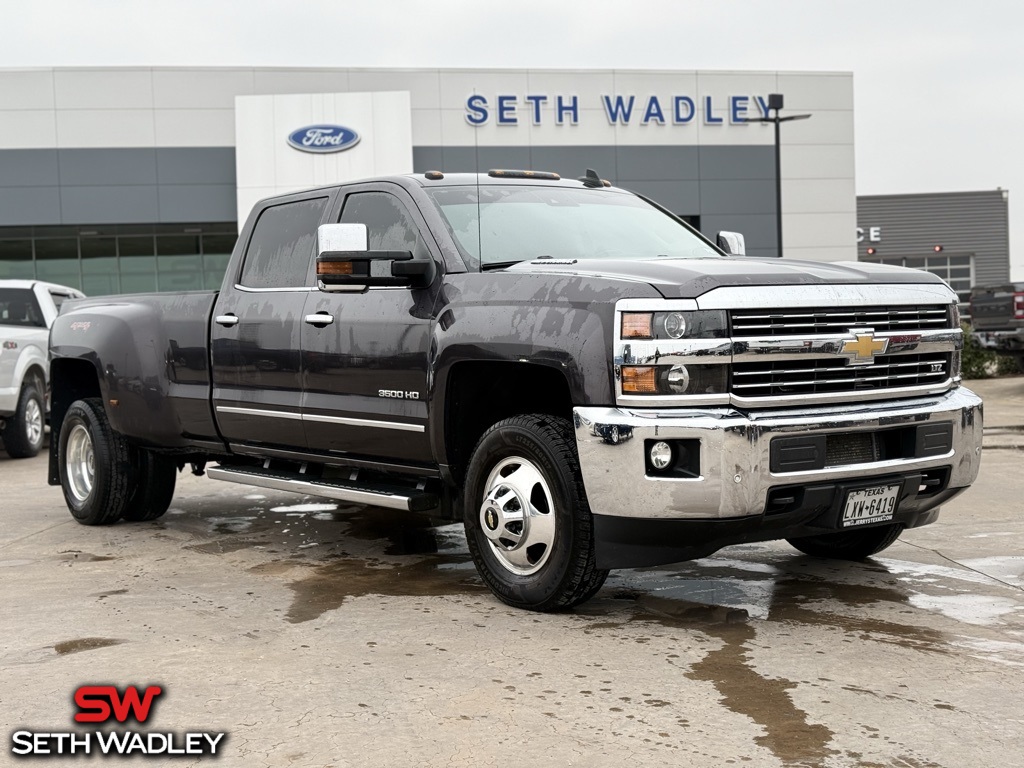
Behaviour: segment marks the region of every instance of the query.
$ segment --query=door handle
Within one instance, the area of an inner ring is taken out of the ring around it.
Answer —
[[[319,312],[314,314],[306,315],[304,319],[304,322],[311,325],[322,327],[328,325],[333,324],[335,318],[331,314],[324,312]]]
[[[239,318],[233,314],[228,314],[224,315],[215,316],[215,322],[223,326],[227,327],[236,325],[239,321]]]

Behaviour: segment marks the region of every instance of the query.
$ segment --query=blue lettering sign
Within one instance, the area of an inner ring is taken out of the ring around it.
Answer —
[[[714,116],[713,111],[713,101],[712,96],[706,96],[704,103],[704,123],[711,125],[721,124],[724,122],[724,118]]]
[[[518,125],[518,120],[515,112],[516,108],[516,97],[509,95],[499,95],[497,98],[497,123],[500,125]]]
[[[488,123],[493,111],[496,124],[503,126],[519,126],[519,106],[523,106],[533,125],[540,126],[552,113],[545,107],[553,103],[554,118],[558,125],[578,125],[581,113],[579,97],[533,93],[529,94],[496,94],[493,108],[484,95],[474,94],[467,97],[465,104],[465,118],[471,126],[479,127]],[[686,125],[692,123],[697,116],[696,98],[686,95],[649,95],[639,104],[637,95],[600,95],[602,107],[610,126],[630,126],[634,111],[638,113],[642,125],[666,125],[669,119],[666,112],[670,105],[661,101],[671,99],[671,125]],[[704,95],[701,102],[704,123],[708,125],[743,124],[770,115],[766,97],[751,95],[731,95],[717,98],[711,95]]]
[[[622,96],[616,95],[614,106],[610,97],[606,95],[602,97],[604,106],[609,122],[613,125],[620,122],[624,125],[628,125],[630,120],[634,102],[634,96],[628,97],[628,102],[624,100]]]
[[[558,96],[556,99],[556,122],[560,125],[564,123],[565,114],[571,114],[571,124],[574,125],[578,124],[579,118],[578,96],[572,96],[568,106],[564,101],[564,97]]]
[[[480,126],[485,124],[489,118],[489,113],[487,107],[487,99],[483,96],[478,94],[468,97],[466,104],[467,110],[466,119],[472,126]]]
[[[673,123],[679,125],[686,124],[692,121],[695,115],[696,111],[695,103],[691,97],[683,95],[674,97],[673,118]]]
[[[541,105],[547,101],[547,96],[543,95],[525,95],[525,101],[529,102],[532,106],[532,121],[534,125],[541,125]]]
[[[651,120],[655,120],[661,125],[665,125],[665,118],[657,96],[651,96],[648,101],[642,122],[643,126],[649,124]]]
[[[732,96],[730,99],[730,122],[734,124],[745,123],[747,119],[747,113],[749,97],[745,96]]]
[[[304,127],[293,131],[287,138],[287,144],[301,151],[313,153],[326,153],[337,152],[348,149],[359,142],[360,136],[356,131],[342,126],[325,124]]]

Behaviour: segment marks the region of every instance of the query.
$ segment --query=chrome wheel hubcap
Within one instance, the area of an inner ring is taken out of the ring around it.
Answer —
[[[83,425],[79,424],[74,426],[67,439],[65,465],[69,491],[77,501],[84,502],[90,495],[94,485],[95,475],[95,462],[93,444],[88,431]]]
[[[26,437],[31,445],[36,446],[41,444],[43,436],[44,422],[42,411],[36,399],[29,399],[26,407],[25,420]]]
[[[522,576],[533,574],[542,568],[549,558],[554,543],[555,529],[554,505],[549,486],[539,469],[530,461],[521,457],[509,457],[499,462],[490,472],[485,485],[486,490],[479,514],[481,528],[496,559],[506,569],[514,574]]]

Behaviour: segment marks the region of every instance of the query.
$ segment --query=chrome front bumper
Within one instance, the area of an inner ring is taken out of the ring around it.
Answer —
[[[577,442],[583,478],[593,514],[646,519],[728,519],[763,514],[770,488],[833,481],[850,481],[939,467],[950,467],[948,489],[968,487],[978,475],[982,441],[982,400],[967,388],[959,387],[941,395],[858,405],[748,412],[728,408],[625,409],[602,407],[579,407],[574,409]],[[932,422],[952,423],[952,450],[944,455],[838,466],[807,472],[770,472],[770,445],[772,437],[869,431]],[[646,439],[700,439],[700,477],[691,479],[660,478],[646,475],[644,446]],[[612,426],[618,427],[614,444],[608,439]]]

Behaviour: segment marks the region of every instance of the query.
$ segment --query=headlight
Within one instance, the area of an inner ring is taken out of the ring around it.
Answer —
[[[648,312],[622,312],[621,339],[626,340],[674,340],[686,338],[713,338],[726,337],[728,333],[728,323],[725,311],[713,310],[696,311]]]

